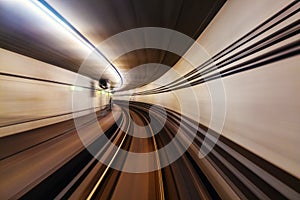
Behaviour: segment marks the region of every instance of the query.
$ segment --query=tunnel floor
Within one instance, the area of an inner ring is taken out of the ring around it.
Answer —
[[[73,119],[63,122],[18,134],[1,138],[0,147],[6,151],[1,151],[0,169],[1,185],[7,188],[6,195],[12,198],[29,199],[148,199],[221,199],[212,180],[203,172],[198,154],[199,149],[204,142],[207,129],[203,126],[173,111],[159,107],[150,109],[152,105],[138,102],[127,103],[122,101],[116,101],[112,109],[107,108],[93,115],[80,117],[82,124],[75,126]],[[206,144],[211,145],[211,151],[205,158],[224,178],[242,194],[256,198],[258,194],[256,185],[261,185],[260,190],[273,197],[283,196],[273,186],[248,167],[242,164],[241,159],[263,169],[274,169],[269,172],[264,171],[263,176],[267,177],[276,172],[277,182],[284,181],[291,187],[297,189],[297,180],[276,167],[219,135],[211,134],[212,137],[218,138],[217,143],[211,138],[206,140]],[[178,151],[181,155],[176,159],[172,159],[172,155],[163,147],[174,144],[172,151]],[[144,159],[133,160],[127,152],[146,155]],[[193,142],[186,150],[182,145],[182,140],[189,139]],[[147,132],[143,137],[139,137],[142,131]],[[153,153],[151,157],[147,157],[146,153]],[[177,134],[181,134],[183,138],[178,139]],[[99,134],[99,124],[103,131]],[[281,181],[280,177],[289,178]],[[164,124],[159,128],[159,123]],[[165,124],[162,118],[166,118]],[[171,143],[177,139],[177,143]]]

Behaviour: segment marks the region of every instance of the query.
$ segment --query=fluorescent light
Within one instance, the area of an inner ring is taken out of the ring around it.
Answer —
[[[102,53],[86,38],[71,24],[44,0],[30,0],[31,3],[49,17],[53,20],[61,27],[73,36],[78,41],[90,50],[101,58],[105,60],[105,61],[109,64],[104,66],[110,66],[110,68],[113,72],[116,77],[119,77],[121,87],[123,84],[123,78],[121,74],[118,70],[112,63],[112,62],[107,59]]]

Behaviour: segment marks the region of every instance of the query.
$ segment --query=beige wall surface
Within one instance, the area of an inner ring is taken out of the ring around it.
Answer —
[[[217,131],[226,137],[297,177],[300,178],[300,153],[299,149],[300,139],[300,81],[299,76],[300,72],[299,63],[300,56],[296,56],[279,61],[251,70],[226,77],[221,79],[224,95],[212,99],[212,93],[214,81],[207,82],[203,84],[191,87],[196,95],[196,104],[192,101],[191,88],[159,94],[131,97],[135,100],[162,105],[180,112],[183,104],[189,104],[190,109],[186,114],[203,124]],[[206,51],[206,55],[199,55],[192,49],[184,56],[191,57],[197,63],[201,64],[207,56],[214,55],[250,31],[287,5],[292,1],[257,0],[251,1],[229,0],[224,6],[197,41]],[[285,25],[299,19],[299,13],[263,34],[246,45],[250,45],[262,38],[278,30]],[[160,80],[136,90],[138,92],[153,88],[165,80],[174,80],[179,76],[168,72]],[[279,43],[265,50],[235,62],[236,64],[293,41],[299,40],[299,35]],[[182,75],[191,70],[191,66],[183,64],[185,60],[181,60],[170,70]],[[221,131],[219,126],[215,126],[214,120],[224,121]],[[174,97],[184,95],[185,101],[175,101]],[[225,102],[225,119],[221,104]],[[237,49],[223,58],[227,57],[240,50]],[[195,112],[199,112],[200,116],[193,116]],[[216,109],[222,109],[219,113]],[[226,68],[233,64],[229,64]]]
[[[0,137],[11,134],[51,124],[72,118],[72,112],[90,109],[90,110],[80,112],[81,115],[93,112],[93,108],[100,109],[99,107],[108,103],[108,99],[106,94],[102,94],[98,91],[92,98],[90,89],[84,88],[85,87],[91,87],[91,81],[97,86],[97,82],[93,81],[88,78],[52,65],[24,56],[2,49],[0,49],[0,72],[4,74],[0,76]],[[83,102],[90,101],[92,105],[84,103],[75,107],[72,102],[74,93],[79,95]],[[67,85],[56,83],[48,82],[17,77],[18,75],[38,79],[40,79],[69,84]],[[74,87],[73,84],[83,86],[83,87]],[[7,76],[6,74],[11,74],[14,76]],[[41,120],[36,119],[48,118]]]

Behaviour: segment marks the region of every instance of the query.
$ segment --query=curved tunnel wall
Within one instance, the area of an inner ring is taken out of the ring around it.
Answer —
[[[206,50],[209,55],[215,55],[233,43],[239,40],[260,25],[267,30],[237,48],[225,54],[222,58],[215,60],[215,64],[239,52],[241,54],[247,51],[249,47],[256,48],[255,43],[271,36],[279,40],[268,46],[239,59],[233,60],[225,65],[218,71],[239,65],[243,65],[252,59],[262,59],[257,61],[262,63],[254,66],[251,70],[243,70],[234,74],[222,77],[226,98],[226,116],[223,129],[220,133],[224,136],[279,167],[299,178],[300,159],[299,146],[300,140],[298,136],[300,129],[300,99],[299,58],[298,54],[286,57],[280,57],[284,52],[278,58],[264,64],[265,59],[260,57],[268,54],[274,52],[280,48],[284,50],[290,44],[299,41],[299,35],[295,35],[282,39],[274,33],[287,27],[300,18],[299,13],[288,16],[296,9],[297,5],[292,6],[284,10],[280,10],[288,5],[293,1],[260,1],[228,1],[197,41]],[[198,105],[190,104],[187,115],[214,130],[214,125],[210,126],[212,111],[212,100],[208,85],[217,80],[213,80],[192,87],[197,97]],[[189,89],[180,89],[175,91],[146,95],[139,95],[130,97],[132,100],[162,105],[166,107],[180,112],[183,103],[189,104],[191,96]],[[181,59],[173,69],[179,74],[167,73],[157,81],[135,91],[138,93],[156,88],[158,84],[174,80],[190,71],[193,67]],[[191,49],[187,54],[195,59],[195,63],[202,64],[207,56],[197,55]],[[199,119],[194,115],[197,105],[201,115]],[[186,96],[185,102],[176,100],[176,96]],[[271,16],[275,16],[273,20],[267,21]],[[220,112],[219,120],[223,120]],[[122,99],[116,95],[115,99]]]
[[[56,123],[73,118],[74,111],[78,117],[99,110],[109,103],[109,98],[107,93],[101,93],[97,82],[83,76],[67,70],[15,53],[0,48],[1,55],[0,64],[0,82],[1,88],[0,93],[6,95],[0,95],[0,106],[1,104],[0,115],[1,120],[0,129],[0,137]],[[87,104],[77,105],[77,108],[72,108],[72,96],[74,92],[79,92],[83,99],[93,100],[93,106]],[[92,84],[96,89],[91,93]]]
[[[218,15],[197,41],[202,48],[200,53],[191,48],[185,56],[188,59],[182,59],[166,74],[155,82],[137,90],[133,96],[129,96],[130,100],[162,105],[200,122],[198,136],[189,147],[185,160],[190,160],[197,173],[201,173],[223,199],[244,199],[253,197],[268,198],[277,198],[284,197],[292,199],[299,197],[298,184],[299,152],[297,147],[299,140],[299,93],[300,85],[298,76],[299,72],[298,62],[299,58],[299,15],[296,10],[300,5],[294,1],[273,1],[269,0],[249,2],[234,0],[226,3]],[[97,86],[97,82],[80,75],[80,83],[75,81],[77,74],[30,58],[1,49],[0,70],[0,93],[6,95],[0,95],[0,136],[3,140],[0,147],[6,151],[1,151],[2,162],[1,179],[2,196],[18,198],[23,195],[34,195],[43,191],[43,195],[48,196],[41,188],[46,187],[48,194],[56,195],[79,194],[82,187],[100,188],[89,183],[77,188],[76,178],[81,176],[82,183],[86,183],[85,174],[93,175],[101,163],[89,159],[94,159],[85,149],[75,130],[73,118],[91,113],[105,107],[109,103],[108,94],[103,94]],[[220,138],[212,152],[204,159],[199,159],[198,147],[202,145],[206,129],[204,125],[225,136]],[[120,148],[129,131],[124,132],[115,125],[111,112],[97,112],[108,134],[120,140]],[[190,75],[196,78],[187,78],[188,84],[183,87],[166,86],[170,82],[178,79],[194,69],[191,63],[200,68]],[[83,127],[85,131],[84,139],[90,142],[98,136],[98,130],[93,123]],[[141,118],[147,119],[147,111],[150,105],[133,101],[134,110],[142,113]],[[213,96],[212,86],[220,80],[224,88],[217,97]],[[81,95],[76,109],[72,108],[72,95],[77,92]],[[198,73],[207,68],[211,70],[203,81]],[[180,124],[177,113],[172,111],[174,123]],[[129,122],[130,115],[125,111],[122,115],[123,119]],[[92,162],[97,166],[93,169],[84,165]],[[183,185],[188,188],[191,179],[187,178]],[[223,78],[217,80],[213,73],[219,73]],[[110,181],[115,188],[115,180],[105,179]],[[221,129],[215,122],[221,122]],[[197,130],[197,124],[190,129]],[[114,99],[122,99],[115,94]],[[76,174],[82,169],[85,173]],[[57,188],[55,193],[50,186]],[[88,114],[85,120],[91,120]],[[28,158],[28,152],[34,153]],[[188,170],[182,169],[184,175]],[[25,174],[22,169],[28,169]],[[173,185],[175,179],[170,179]],[[159,86],[160,90],[153,90]],[[130,123],[126,123],[129,130]],[[69,191],[69,184],[73,185]],[[144,181],[135,181],[139,184]],[[222,104],[226,106],[223,111]],[[288,172],[296,177],[291,177]],[[121,102],[115,102],[121,106]],[[277,166],[284,170],[278,170]],[[226,117],[222,115],[226,112]]]

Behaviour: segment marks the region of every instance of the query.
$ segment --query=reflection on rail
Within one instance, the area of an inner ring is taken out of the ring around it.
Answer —
[[[87,138],[93,138],[88,148],[94,150],[93,155],[83,146],[74,126],[73,119],[49,126],[6,137],[0,138],[1,154],[0,169],[1,190],[2,198],[45,199],[61,198],[80,199],[208,199],[216,199],[229,197],[234,198],[240,197],[249,198],[287,198],[294,199],[299,197],[299,180],[253,154],[245,149],[221,136],[211,152],[203,160],[198,157],[199,150],[206,135],[207,128],[173,111],[156,106],[149,115],[149,112],[152,105],[138,102],[131,102],[128,109],[124,101],[116,101],[113,107],[114,117],[109,109],[102,110],[102,115],[97,111],[98,119],[89,121],[82,128]],[[196,129],[197,134],[191,146],[178,160],[161,169],[160,165],[167,157],[156,154],[152,161],[158,166],[158,170],[142,173],[130,173],[115,169],[111,166],[118,164],[124,166],[128,161],[127,157],[120,153],[120,149],[130,152],[140,153],[155,152],[167,145],[175,136],[180,124],[183,124],[186,137]],[[161,131],[151,125],[151,119],[159,121],[164,109],[166,113],[167,119]],[[99,135],[98,131],[92,128],[95,123],[99,124],[105,132],[104,133],[111,143],[100,145],[99,141],[105,135]],[[134,137],[135,131],[139,131],[134,124],[145,127],[151,137],[145,138]],[[104,164],[98,161],[105,157],[110,158],[109,164]],[[213,138],[219,135],[210,134],[208,145],[213,145]],[[224,178],[223,182],[215,181]],[[89,115],[81,117],[89,119]],[[118,149],[111,148],[114,144]]]

